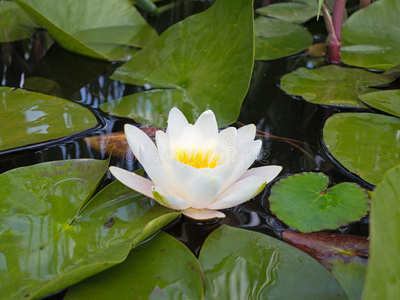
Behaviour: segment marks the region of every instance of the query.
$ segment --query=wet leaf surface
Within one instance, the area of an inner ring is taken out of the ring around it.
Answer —
[[[367,214],[369,207],[369,197],[365,190],[353,183],[344,182],[328,188],[329,181],[328,177],[321,173],[301,173],[280,180],[272,186],[269,199],[270,209],[278,218],[293,228],[302,232],[312,232],[327,229],[334,229],[352,222],[357,221]]]
[[[135,56],[116,71],[111,78],[135,85],[147,85],[154,87],[167,89],[141,95],[133,96],[132,107],[125,109],[118,109],[120,103],[116,103],[114,109],[119,111],[117,115],[123,117],[131,115],[138,115],[142,118],[151,121],[146,125],[165,127],[166,124],[160,124],[158,116],[164,114],[166,109],[161,100],[166,99],[169,109],[173,106],[186,107],[182,110],[191,123],[205,110],[212,109],[216,115],[219,127],[232,123],[237,119],[241,105],[248,89],[254,61],[253,46],[253,11],[252,2],[247,0],[218,0],[210,8],[203,12],[189,17],[167,29],[163,34],[150,45],[139,52]],[[149,101],[150,109],[138,110],[136,106],[136,101]],[[155,119],[158,124],[152,124]],[[110,113],[115,114],[110,110],[106,110]],[[123,110],[127,112],[122,114]]]
[[[261,8],[256,9],[256,12],[261,15],[268,16],[276,18],[294,23],[303,23],[317,16],[318,6],[317,2],[313,0],[297,0],[290,2],[274,3]]]
[[[368,105],[374,108],[395,116],[400,117],[400,90],[388,90],[386,91],[379,91],[359,96],[359,99]]]
[[[332,65],[314,69],[300,68],[293,72],[285,75],[281,78],[281,87],[286,93],[303,97],[306,101],[318,104],[338,106],[365,107],[362,103],[358,101],[357,96],[365,93],[377,91],[369,87],[384,85],[394,81],[394,78],[387,77],[364,70],[345,68]]]
[[[342,44],[341,53],[342,61],[347,64],[364,68],[382,70],[386,70],[400,64],[400,21],[399,17],[400,11],[400,2],[397,0],[382,0],[371,4],[367,7],[356,12],[344,23],[342,30]]]
[[[205,279],[205,299],[342,299],[346,299],[346,295],[329,272],[309,256],[277,239],[258,233],[237,228],[230,227],[223,225],[211,233],[206,240],[201,251],[199,260],[203,270]]]
[[[2,121],[0,124],[0,151],[32,144],[53,140],[84,131],[94,127],[98,124],[96,117],[87,109],[80,105],[67,100],[46,95],[27,91],[19,89],[15,90],[8,87],[0,87],[0,118]]]
[[[156,31],[149,25],[132,4],[127,0],[89,0],[77,2],[73,0],[67,0],[59,1],[54,6],[54,0],[16,0],[15,2],[41,23],[57,41],[61,46],[70,51],[99,59],[112,60],[125,60],[128,56],[132,54],[128,46],[133,47],[144,47],[154,40],[157,36]]]
[[[326,146],[329,151],[336,160],[348,170],[370,183],[376,185],[381,181],[386,171],[399,164],[400,142],[399,136],[400,128],[400,119],[394,117],[377,114],[367,113],[339,113],[329,118],[324,125],[323,134],[323,139]]]
[[[255,30],[255,56],[256,60],[268,60],[280,58],[298,53],[308,48],[312,44],[313,38],[310,32],[302,27],[283,20],[261,17],[257,17],[254,22]]]
[[[83,209],[75,221],[71,223],[78,211],[90,198],[108,167],[108,161],[100,161],[89,159],[80,159],[43,163],[28,167],[14,169],[0,175],[0,201],[2,209],[0,215],[2,222],[0,233],[0,299],[34,299],[62,289],[123,261],[128,254],[132,246],[136,245],[176,218],[179,214],[158,205],[117,182],[110,184],[95,196]]]
[[[398,257],[400,250],[400,166],[397,166],[386,173],[382,181],[374,191],[370,218],[371,230],[371,255],[367,270],[366,282],[366,286],[363,293],[363,299],[367,300],[376,299],[396,299],[400,293],[400,272],[399,274],[400,264]]]
[[[122,300],[139,299],[202,299],[203,287],[202,272],[199,263],[193,254],[180,242],[164,232],[160,232],[149,241],[133,249],[128,256],[126,260],[122,263],[87,279],[69,289],[67,294],[64,300],[73,299],[118,299]]]

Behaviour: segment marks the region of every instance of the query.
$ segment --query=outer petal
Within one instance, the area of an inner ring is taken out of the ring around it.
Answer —
[[[169,142],[169,138],[167,134],[160,130],[156,132],[156,142],[160,158],[160,160],[163,166],[169,171],[170,171],[171,165],[170,167],[170,162],[172,158],[173,153],[171,153]]]
[[[219,132],[218,137],[218,148],[219,152],[223,157],[224,160],[228,161],[232,161],[237,151],[238,141],[237,136],[237,132],[236,128],[232,127],[229,127]]]
[[[255,176],[251,176],[244,179],[235,183],[229,188],[218,196],[216,200],[207,207],[209,209],[223,209],[232,207],[242,203],[249,200],[258,194],[262,191],[266,184],[264,177]]]
[[[114,176],[118,180],[125,185],[130,188],[150,198],[154,199],[151,188],[154,184],[154,183],[147,179],[132,172],[130,172],[121,168],[110,166],[110,171]]]
[[[170,111],[168,119],[168,125],[166,133],[169,135],[179,135],[183,127],[184,128],[187,124],[188,126],[188,122],[186,118],[183,114],[178,108],[174,107],[170,110]]]
[[[215,115],[214,114],[211,110],[207,110],[201,114],[195,123],[194,126],[202,133],[203,137],[207,138],[210,136],[215,137],[218,133],[218,127]]]
[[[190,206],[189,202],[185,201],[185,200],[178,196],[168,196],[162,188],[153,185],[152,189],[153,199],[155,200],[160,204],[169,208],[179,210],[184,210],[190,207]]]
[[[243,144],[254,140],[255,139],[256,131],[256,126],[253,124],[249,124],[238,129],[237,132],[238,145],[242,145]]]
[[[188,217],[192,219],[199,220],[208,220],[216,218],[223,218],[226,216],[223,213],[215,210],[201,209],[200,210],[196,209],[188,209],[183,211],[183,214]]]
[[[195,178],[190,181],[186,188],[186,194],[190,203],[192,208],[198,209],[202,209],[207,207],[210,203],[214,201],[222,185],[223,181],[221,177],[214,176],[210,175],[212,176],[207,176],[203,177]]]
[[[251,176],[260,176],[265,178],[266,182],[267,183],[271,182],[276,176],[278,176],[282,169],[282,166],[272,165],[268,165],[270,166],[264,166],[250,169],[245,172],[238,180],[239,181]]]
[[[146,134],[141,130],[134,126],[129,124],[127,124],[124,126],[126,138],[133,153],[138,160],[142,163],[143,158],[141,156],[138,150],[142,147],[146,149],[146,152],[154,153],[158,152],[157,148],[147,134]]]
[[[222,187],[220,192],[222,192],[229,187],[239,179],[244,173],[253,163],[257,157],[261,149],[262,144],[261,140],[255,140],[257,141],[252,141],[244,144],[239,147],[233,162],[236,166],[234,171],[230,177],[225,181]]]

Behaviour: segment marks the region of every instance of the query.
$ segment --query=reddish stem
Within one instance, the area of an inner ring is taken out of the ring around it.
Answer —
[[[345,8],[346,0],[336,0],[335,3],[334,9],[332,15],[332,19],[335,32],[337,38],[340,43],[341,40],[341,31],[343,20],[343,16]]]
[[[324,3],[322,6],[322,12],[324,16],[325,22],[329,36],[329,62],[333,64],[340,64],[341,62],[340,52],[341,44],[340,40],[338,40],[331,17]]]
[[[371,4],[371,0],[360,0],[360,9],[364,8]]]

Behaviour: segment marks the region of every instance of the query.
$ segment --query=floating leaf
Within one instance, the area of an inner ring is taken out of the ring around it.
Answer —
[[[107,156],[112,156],[120,158],[125,158],[129,157],[133,160],[133,154],[126,139],[125,133],[123,131],[119,132],[89,137],[87,137],[84,139],[89,146],[96,151],[106,155]],[[154,137],[155,133],[158,129],[154,127],[141,127],[140,129],[144,132],[151,137]]]
[[[283,20],[261,17],[257,17],[254,22],[255,30],[255,56],[256,60],[268,60],[280,58],[298,53],[308,48],[312,44],[313,40],[312,34],[302,27]]]
[[[307,234],[298,232],[284,231],[283,236],[284,240],[291,245],[305,252],[320,262],[323,266],[329,270],[338,281],[350,299],[360,299],[364,282],[367,258],[369,253],[369,245],[367,237],[320,233]]]
[[[326,56],[327,50],[326,44],[324,43],[318,43],[312,45],[306,49],[306,54],[311,56],[312,57],[322,57]]]
[[[318,104],[339,106],[366,107],[356,99],[358,95],[374,91],[376,90],[368,87],[387,84],[395,80],[394,79],[363,70],[338,67],[339,66],[330,65],[316,69],[312,69],[300,68],[289,74],[284,75],[281,79],[281,88],[286,92],[292,95],[299,95],[309,102]]]
[[[0,43],[10,42],[27,38],[31,36],[36,30],[37,23],[33,18],[17,5],[15,3],[8,1],[0,1]]]
[[[400,64],[400,21],[399,17],[400,11],[400,2],[397,0],[380,0],[354,13],[345,23],[342,28],[342,50],[341,48],[342,61],[347,64],[371,69],[386,70]]]
[[[326,229],[334,229],[352,222],[357,221],[367,213],[369,209],[369,198],[366,192],[356,184],[352,183],[341,183],[335,186],[328,188],[329,181],[328,177],[321,173],[302,173],[279,180],[272,188],[269,199],[270,209],[277,217],[290,226],[302,232],[309,232],[318,231]]]
[[[312,0],[298,0],[292,2],[274,3],[261,8],[256,9],[256,12],[261,15],[268,16],[294,23],[303,23],[317,16],[318,5],[316,1]]]
[[[196,107],[184,101],[185,97],[184,92],[178,89],[172,89],[164,90],[156,89],[150,91],[128,95],[122,98],[100,104],[100,108],[104,111],[112,115],[130,118],[146,126],[149,125],[161,128],[167,127],[167,120],[169,112],[173,107],[177,107],[179,109],[187,116],[189,120],[196,120],[198,116],[198,111]],[[177,99],[182,99],[182,101],[177,101]]]
[[[160,298],[167,299],[180,299],[183,294],[185,299],[202,299],[203,288],[202,273],[199,263],[193,254],[180,242],[163,231],[149,241],[133,249],[127,258],[124,262],[108,270],[91,277],[69,289],[67,294],[65,300],[71,299],[75,300],[84,299],[156,299]]]
[[[168,99],[168,110],[170,105],[180,107],[184,106],[188,108],[183,110],[191,123],[205,110],[212,109],[217,117],[219,128],[231,123],[237,119],[241,105],[248,89],[254,61],[253,50],[253,12],[252,1],[244,0],[217,0],[212,7],[201,13],[191,16],[167,29],[157,40],[139,52],[135,56],[116,71],[111,78],[138,85],[148,85],[155,87],[168,89],[155,92],[150,95],[146,94],[142,101],[151,101],[150,109],[142,111],[136,109],[136,99],[132,103],[132,108],[125,109],[128,114],[136,114],[151,122],[155,120],[157,124],[150,123],[146,125],[165,127],[159,120],[159,115],[165,114],[165,107],[159,103],[161,99]],[[118,116],[125,117],[126,115],[119,112]],[[113,109],[119,110],[117,103]]]
[[[99,161],[87,159],[44,163],[12,170],[0,175],[0,203],[2,208],[0,215],[3,225],[0,235],[0,270],[0,295],[6,299],[35,299],[59,290],[123,261],[128,254],[132,246],[136,245],[170,222],[179,214],[157,205],[118,182],[110,184],[89,202],[75,221],[71,223],[78,210],[90,197],[108,167],[108,161]]]
[[[258,233],[223,225],[211,233],[204,243],[199,259],[204,273],[205,283],[205,299],[330,299],[346,299],[345,294],[329,272],[309,256],[298,250],[274,238]]]
[[[8,149],[56,139],[87,130],[97,125],[97,121],[94,115],[87,109],[80,105],[67,100],[37,93],[29,92],[20,89],[13,91],[13,89],[8,87],[0,87],[1,100],[0,105],[0,118],[2,121],[0,125],[0,151]]]
[[[400,90],[388,90],[386,91],[381,91],[370,93],[363,95],[359,95],[359,99],[365,103],[377,109],[396,116],[400,118]]]
[[[400,77],[400,65],[398,65],[394,67],[389,69],[383,73],[383,75],[388,76],[396,77]]]
[[[129,0],[88,0],[84,1],[64,0],[16,0],[14,1],[38,20],[63,47],[70,51],[100,59],[113,60],[123,60],[132,53],[124,46],[139,47],[143,47],[147,45],[157,37],[156,31],[147,24],[145,20],[130,2]]]
[[[385,172],[390,169],[399,164],[400,142],[399,136],[400,128],[400,119],[393,117],[383,115],[367,113],[340,113],[329,118],[324,125],[323,134],[324,143],[329,151],[335,159],[347,169],[367,181],[375,185],[381,181]]]
[[[400,272],[399,274],[400,264],[397,257],[400,252],[400,166],[397,166],[386,173],[382,181],[377,187],[374,192],[370,217],[371,233],[371,255],[367,270],[366,281],[365,287],[362,298],[366,300],[377,299],[396,299],[400,293]]]

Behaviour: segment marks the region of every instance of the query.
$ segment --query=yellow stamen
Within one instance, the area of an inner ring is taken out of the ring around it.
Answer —
[[[180,148],[181,147],[176,147],[175,158],[178,161],[183,163],[194,167],[198,169],[201,168],[213,168],[217,166],[223,162],[219,161],[222,155],[216,155],[214,156],[211,149],[206,152],[202,149],[197,150],[193,149],[192,150]]]

